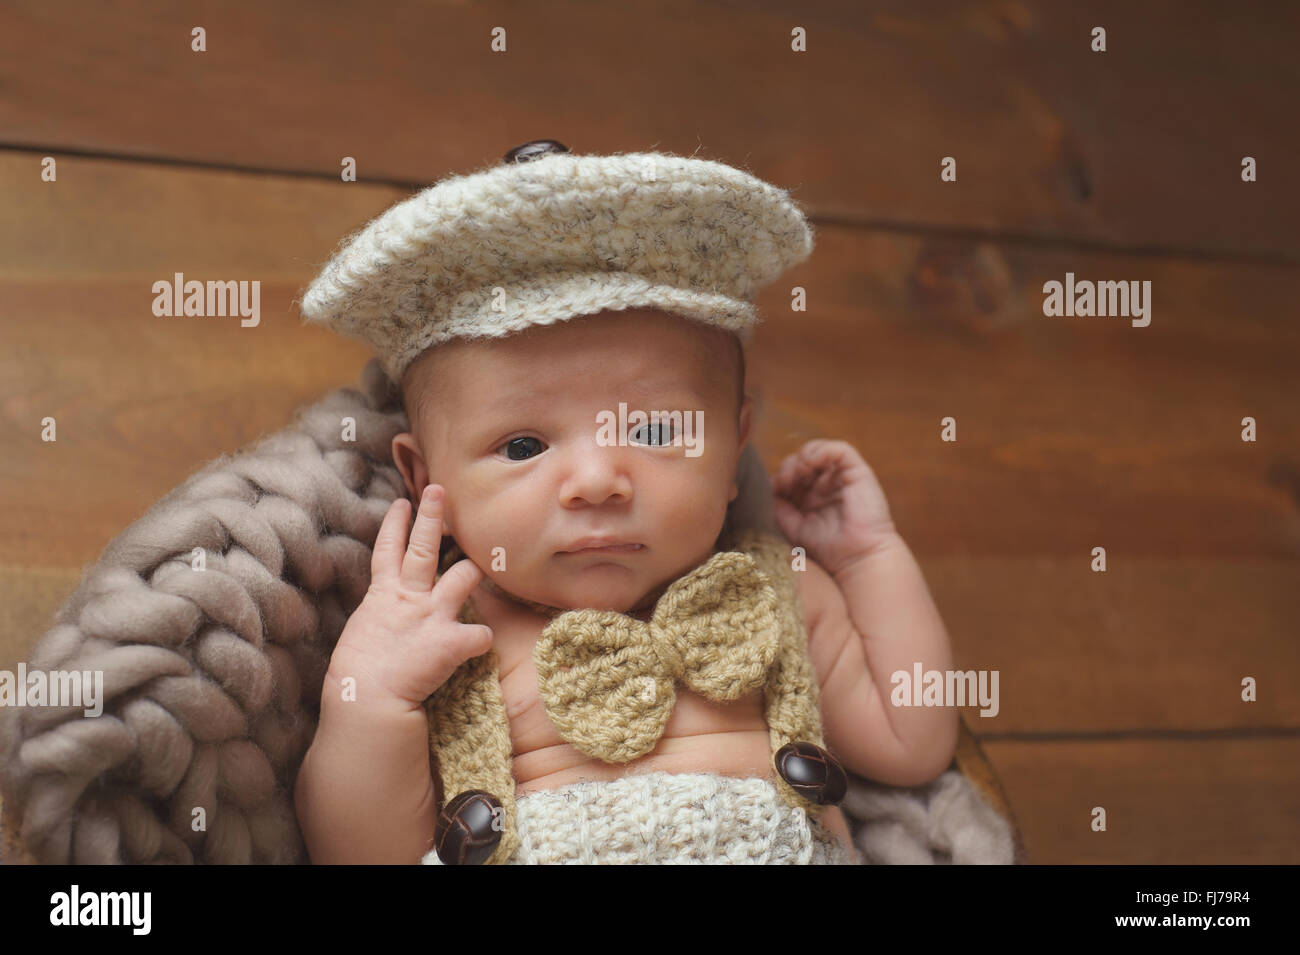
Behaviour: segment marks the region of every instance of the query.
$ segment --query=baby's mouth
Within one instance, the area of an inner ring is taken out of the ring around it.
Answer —
[[[645,549],[644,545],[637,543],[614,543],[603,545],[594,544],[577,547],[557,552],[562,555],[605,554],[628,553],[634,553]]]

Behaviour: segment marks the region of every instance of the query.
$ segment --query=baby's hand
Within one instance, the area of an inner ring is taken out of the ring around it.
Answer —
[[[431,484],[425,487],[408,546],[405,539],[410,504],[405,497],[394,500],[381,526],[372,554],[372,579],[367,593],[346,624],[330,662],[328,678],[336,682],[346,677],[356,678],[357,702],[374,703],[395,698],[416,709],[467,660],[487,652],[492,646],[493,632],[489,626],[462,624],[457,618],[461,606],[485,575],[469,558],[457,562],[438,579],[437,566],[442,530],[444,488]]]
[[[775,517],[784,534],[794,543],[806,548],[810,556],[834,576],[863,556],[871,553],[880,543],[896,533],[884,494],[874,474],[853,446],[843,441],[813,440],[785,459],[773,479]]]

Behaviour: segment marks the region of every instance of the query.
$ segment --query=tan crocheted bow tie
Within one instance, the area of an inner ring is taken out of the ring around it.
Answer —
[[[654,749],[674,708],[676,681],[715,701],[731,701],[765,684],[782,636],[777,598],[771,583],[750,555],[735,551],[718,553],[670,585],[659,599],[648,623],[618,612],[588,609],[568,611],[553,619],[534,647],[540,697],[560,736],[584,753],[610,763],[625,763]]]

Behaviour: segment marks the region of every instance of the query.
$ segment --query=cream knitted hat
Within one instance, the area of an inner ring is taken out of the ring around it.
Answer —
[[[651,307],[734,331],[744,342],[759,319],[751,301],[756,291],[811,254],[813,230],[787,192],[723,163],[662,153],[624,153],[607,156],[573,155],[557,141],[541,140],[512,149],[503,164],[443,180],[391,208],[348,237],[306,291],[300,306],[306,320],[371,343],[394,382],[425,349],[455,338],[502,337],[524,329],[608,310]]]

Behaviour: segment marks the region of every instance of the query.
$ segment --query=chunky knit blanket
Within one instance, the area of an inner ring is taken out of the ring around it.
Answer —
[[[0,707],[0,848],[5,860],[58,864],[169,863],[306,863],[307,856],[293,810],[293,784],[315,729],[324,674],[337,638],[368,587],[371,547],[389,503],[405,489],[391,457],[391,439],[408,426],[397,389],[376,360],[369,362],[358,388],[341,388],[298,410],[291,425],[204,466],[109,543],[34,647],[27,670],[103,672],[103,714],[85,718],[82,706]],[[1025,859],[1014,823],[968,732],[952,768],[927,787],[901,790],[853,776],[843,809],[866,863],[1008,863]],[[760,460],[750,450],[742,461],[741,492],[728,515],[733,527],[774,527],[767,505],[770,491]]]

